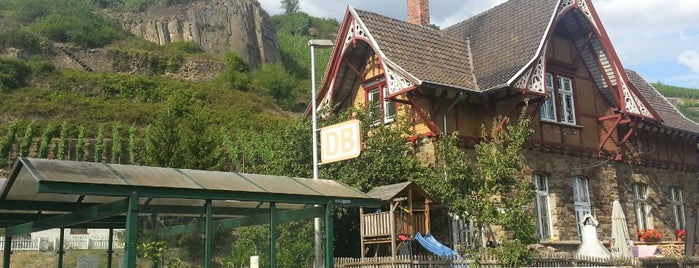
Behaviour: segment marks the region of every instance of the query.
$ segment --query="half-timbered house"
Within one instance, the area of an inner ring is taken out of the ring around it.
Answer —
[[[534,132],[524,156],[526,179],[532,180],[536,187],[536,198],[531,209],[536,212],[541,242],[577,244],[579,240],[579,222],[583,215],[591,213],[599,220],[598,235],[603,241],[610,238],[612,201],[620,200],[627,217],[628,228],[632,235],[639,229],[658,229],[666,240],[675,240],[676,229],[685,229],[685,215],[699,208],[696,194],[699,188],[697,148],[699,125],[687,119],[637,73],[624,68],[590,0],[511,0],[440,31],[429,26],[428,0],[408,0],[408,22],[348,7],[318,98],[318,105],[339,110],[355,107],[367,107],[378,114],[375,124],[391,124],[399,110],[409,113],[416,136],[434,137],[457,130],[466,144],[475,145],[481,135],[481,126],[499,115],[516,117],[527,99]]]

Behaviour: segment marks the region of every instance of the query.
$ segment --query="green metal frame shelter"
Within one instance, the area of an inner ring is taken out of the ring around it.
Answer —
[[[12,237],[53,228],[106,228],[112,230],[116,228],[125,229],[124,267],[136,267],[137,220],[139,216],[158,214],[186,215],[205,219],[201,222],[163,228],[158,231],[168,235],[192,232],[202,232],[205,236],[204,268],[212,267],[212,238],[214,230],[269,223],[270,227],[270,267],[276,267],[276,230],[278,222],[323,217],[325,224],[325,267],[333,267],[333,240],[332,215],[334,206],[378,207],[381,201],[337,181],[251,174],[99,163],[26,158],[20,157],[14,164],[9,176],[0,189],[0,226],[5,228],[5,249],[3,253],[3,268],[10,268]],[[63,244],[61,232],[58,267],[62,267]],[[107,251],[108,265],[111,265],[111,246]]]

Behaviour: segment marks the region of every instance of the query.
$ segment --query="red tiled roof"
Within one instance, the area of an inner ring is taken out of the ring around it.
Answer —
[[[468,44],[464,41],[443,35],[440,31],[412,24],[367,11],[355,10],[360,19],[368,29],[370,33],[374,38],[387,58],[421,81],[439,84],[470,90],[475,90],[476,86],[471,70]]]

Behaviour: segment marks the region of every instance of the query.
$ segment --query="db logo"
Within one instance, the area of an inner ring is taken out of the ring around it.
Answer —
[[[361,139],[360,124],[359,120],[354,119],[349,121],[322,128],[321,128],[320,133],[321,163],[327,163],[339,161],[357,157],[360,153],[361,143]]]

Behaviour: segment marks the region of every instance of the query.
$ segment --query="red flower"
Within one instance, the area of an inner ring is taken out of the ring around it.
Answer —
[[[685,239],[686,231],[683,229],[680,229],[676,230],[676,236],[678,239],[683,240]]]
[[[649,229],[645,230],[638,230],[637,233],[639,237],[639,239],[645,242],[656,242],[661,240],[662,239],[662,235],[657,231],[653,229]]]

